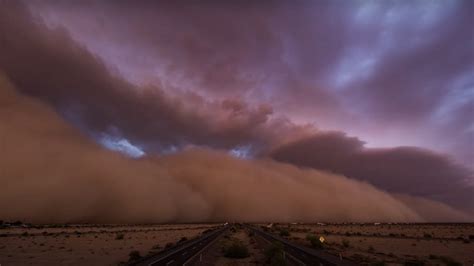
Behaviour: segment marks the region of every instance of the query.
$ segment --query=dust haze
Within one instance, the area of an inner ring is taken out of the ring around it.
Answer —
[[[0,218],[35,222],[135,222],[268,221],[473,221],[474,203],[471,199],[474,188],[468,181],[473,177],[472,171],[452,161],[448,155],[414,147],[366,148],[363,141],[339,131],[324,131],[311,124],[297,123],[281,113],[277,114],[271,104],[250,102],[233,94],[224,94],[219,98],[207,98],[197,91],[172,89],[159,82],[139,86],[131,83],[108,67],[101,58],[73,39],[65,27],[50,28],[19,1],[0,1]],[[93,137],[101,134],[128,139],[149,154],[137,160],[102,148]],[[244,160],[229,156],[229,150],[249,146],[253,155]],[[338,106],[323,96],[324,108]],[[173,148],[179,152],[169,155],[159,152]],[[219,27],[218,32],[227,30]]]
[[[305,170],[268,159],[256,160],[243,160],[234,158],[223,152],[193,147],[175,155],[134,159],[104,149],[93,143],[64,122],[50,107],[39,101],[19,94],[8,80],[2,75],[0,90],[0,143],[2,150],[0,165],[1,173],[0,216],[6,219],[21,219],[26,221],[46,223],[57,222],[125,222],[131,223],[158,222],[239,221],[427,221],[433,217],[418,210],[431,208],[440,215],[435,219],[465,220],[471,218],[443,204],[425,200],[419,201],[415,208],[410,203],[413,199],[399,200],[395,197],[368,184],[342,176],[314,170]]]

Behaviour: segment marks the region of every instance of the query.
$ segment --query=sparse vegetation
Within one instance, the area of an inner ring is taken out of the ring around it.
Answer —
[[[242,242],[235,240],[228,245],[224,247],[224,256],[230,258],[245,258],[249,256],[250,255],[248,249]]]
[[[132,261],[137,260],[141,258],[140,252],[136,250],[132,251],[129,254],[129,261]]]
[[[349,248],[350,246],[350,242],[348,240],[344,239],[342,242],[343,247],[345,248]]]
[[[124,238],[124,234],[120,233],[116,235],[115,239],[118,240],[123,240]]]
[[[407,261],[403,264],[406,266],[424,266],[425,264],[425,262],[420,260],[411,260]]]
[[[286,229],[280,229],[280,236],[284,237],[288,237],[290,236],[290,232]]]
[[[428,233],[424,233],[423,237],[426,238],[432,238],[432,235]]]
[[[309,233],[306,237],[306,238],[310,243],[313,248],[318,249],[323,249],[324,247],[323,243],[319,240],[319,238],[314,235],[310,234]]]
[[[463,265],[459,262],[458,262],[452,258],[447,256],[440,256],[439,259],[442,262],[446,265],[449,266],[461,266]]]
[[[273,242],[269,247],[265,249],[264,254],[265,254],[266,262],[274,266],[282,266],[286,265],[284,250],[282,244],[278,242]]]

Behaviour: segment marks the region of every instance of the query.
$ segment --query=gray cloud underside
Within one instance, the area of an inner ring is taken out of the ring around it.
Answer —
[[[116,70],[131,80],[144,82],[159,80],[169,93],[182,90],[214,98],[236,97],[252,103],[271,102],[274,111],[299,120],[314,122],[321,126],[360,135],[370,143],[377,145],[417,145],[449,153],[467,165],[472,165],[474,156],[474,96],[473,92],[474,80],[474,37],[472,31],[474,5],[472,1],[451,1],[371,2],[349,1],[235,1],[200,1],[198,5],[173,1],[143,1],[139,4],[128,1],[91,1],[74,3],[59,1],[44,1],[30,5],[53,26],[66,26],[74,38],[102,58],[109,68]]]

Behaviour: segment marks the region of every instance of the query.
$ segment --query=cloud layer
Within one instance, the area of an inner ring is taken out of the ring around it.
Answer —
[[[63,28],[49,29],[22,4],[14,1],[1,1],[0,13],[0,69],[4,74],[0,95],[2,117],[0,121],[2,146],[0,178],[6,185],[2,195],[2,216],[40,221],[150,221],[259,220],[342,220],[365,221],[379,220],[408,221],[473,219],[449,206],[473,213],[472,171],[455,163],[447,156],[424,149],[409,147],[376,149],[365,147],[363,141],[340,132],[325,132],[309,124],[297,123],[291,116],[279,112],[282,102],[267,103],[251,100],[247,96],[262,91],[238,79],[238,88],[247,86],[249,91],[229,88],[229,92],[218,92],[219,80],[201,81],[205,90],[190,90],[167,81],[153,81],[152,85],[135,85],[124,78],[123,69],[111,70],[110,62],[92,53]],[[212,45],[206,49],[207,41],[195,43],[197,37],[193,35],[172,41],[166,52],[180,70],[174,73],[192,78],[191,72],[212,56],[236,54],[228,50],[220,50]],[[182,150],[176,154],[157,158],[151,155],[138,160],[133,160],[103,149],[90,140],[103,134],[124,138],[151,154],[165,153],[169,150]],[[252,61],[244,64],[252,73],[255,61],[267,61],[248,54],[247,49],[255,37],[240,36],[240,25],[215,24],[210,33],[197,31],[201,41],[225,32],[237,39],[237,47],[247,47],[241,56],[236,56],[234,60]],[[277,6],[255,5],[249,15],[253,24],[263,11],[271,14],[256,25],[266,28],[269,19],[276,15],[289,15]],[[302,86],[295,93],[303,98],[316,95],[323,113],[330,106],[337,106],[339,102],[324,90],[308,93]],[[231,64],[204,66],[204,71],[213,73],[210,77],[223,78],[223,84],[240,71]],[[209,9],[191,6],[184,17],[204,24],[195,24],[200,31],[213,22],[206,20]],[[240,160],[224,155],[226,150],[249,148],[253,160]],[[341,6],[332,4],[320,10],[320,24]],[[177,7],[170,4],[158,29],[166,28]],[[274,31],[270,32],[254,45],[273,43]],[[321,51],[322,62],[329,61],[340,52],[327,56]],[[315,66],[303,64],[297,75]],[[245,14],[250,8],[245,4],[236,10]],[[176,36],[171,32],[167,35],[139,34],[144,38],[151,36]],[[137,36],[132,38],[140,44],[147,43]],[[227,5],[215,5],[220,10],[227,10]],[[130,13],[146,12],[138,7]],[[150,22],[145,19],[134,21],[139,24]],[[274,91],[281,96],[291,93]],[[134,33],[137,28],[123,29]],[[104,4],[96,3],[98,11]],[[265,213],[269,208],[279,211]],[[314,168],[335,173],[320,172]],[[177,27],[189,27],[178,23]],[[65,4],[56,3],[57,8]]]
[[[365,139],[371,147],[384,146],[414,145],[449,153],[467,165],[473,164],[473,104],[474,39],[470,25],[474,23],[472,1],[454,0],[450,1],[416,1],[408,3],[397,1],[371,2],[351,1],[265,1],[256,3],[251,1],[202,1],[198,4],[184,4],[178,1],[143,1],[139,4],[131,1],[91,1],[76,3],[56,1],[42,1],[32,5],[32,10],[43,17],[52,27],[66,27],[74,39],[104,60],[106,65],[129,80],[140,83],[161,82],[166,92],[190,91],[208,98],[240,98],[252,104],[271,103],[275,113],[290,117],[294,121],[312,122],[324,128],[341,130]]]
[[[454,163],[446,157],[428,150],[412,147],[404,147],[377,149],[364,147],[362,142],[356,138],[350,138],[339,132],[321,132],[305,138],[276,147],[268,155],[277,160],[301,166],[330,171],[365,181],[392,192],[403,193],[431,198],[452,204],[467,210],[474,210],[474,203],[471,199],[474,192],[474,187],[467,184],[473,175],[472,171]]]
[[[90,142],[62,120],[51,108],[36,100],[19,95],[5,78],[0,78],[0,139],[5,140],[2,144],[1,171],[0,180],[3,185],[0,191],[0,216],[5,219],[20,219],[32,222],[110,222],[119,223],[225,221],[430,221],[432,216],[420,214],[416,208],[409,207],[396,198],[370,185],[341,176],[313,170],[303,170],[296,167],[267,160],[240,160],[220,152],[203,149],[191,149],[176,155],[157,158],[150,157],[136,160],[105,150]],[[429,208],[436,207],[437,220],[447,220],[462,221],[471,218],[443,204],[421,199],[418,207],[425,212],[430,212]]]

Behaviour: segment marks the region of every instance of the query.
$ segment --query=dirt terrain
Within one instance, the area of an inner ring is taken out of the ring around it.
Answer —
[[[181,241],[199,236],[206,230],[213,228],[218,224],[178,224],[156,225],[61,225],[35,226],[19,224],[4,226],[0,231],[0,265],[117,265],[129,261],[131,253],[142,256],[160,251]],[[315,248],[307,238],[309,236],[324,237],[323,249],[327,252],[350,260],[358,264],[365,265],[381,264],[392,265],[474,265],[474,224],[296,224],[292,224],[258,224],[267,230],[300,245]],[[222,236],[209,245],[202,253],[198,265],[265,265],[268,261],[265,253],[270,244],[252,234],[241,225],[236,224]],[[235,243],[246,250],[247,254],[241,257],[228,256],[226,250]]]
[[[185,238],[189,239],[198,236],[205,230],[215,226],[211,224],[185,224],[181,225],[151,225],[147,226],[107,225],[72,225],[64,226],[60,225],[41,227],[9,227],[0,229],[0,262],[1,266],[16,265],[115,265],[129,260],[129,254],[133,251],[138,251],[140,255],[145,255],[150,252],[162,250],[167,244],[171,245]]]
[[[431,265],[474,265],[474,224],[276,224],[270,230],[278,234],[282,229],[289,232],[288,239],[301,245],[310,246],[307,236],[312,235],[317,237],[324,236],[324,248],[328,252],[351,260],[360,264],[384,263],[394,265],[403,265],[407,263]]]
[[[218,239],[203,253],[202,260],[196,264],[202,266],[209,266],[213,265],[224,266],[237,266],[258,265],[262,265],[265,259],[263,254],[263,250],[253,238],[249,236],[247,231],[241,227],[238,226],[233,228],[222,237]],[[230,258],[225,256],[225,248],[233,242],[239,242],[248,249],[248,256],[241,258]]]

